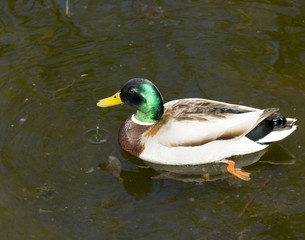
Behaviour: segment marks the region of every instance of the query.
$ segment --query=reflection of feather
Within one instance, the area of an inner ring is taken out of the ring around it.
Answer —
[[[182,176],[182,174],[173,172],[164,172],[156,176],[150,178],[153,179],[174,179],[178,177]]]

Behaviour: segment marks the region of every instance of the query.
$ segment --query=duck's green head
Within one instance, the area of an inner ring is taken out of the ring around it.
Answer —
[[[135,107],[137,110],[135,117],[138,121],[149,123],[153,123],[159,120],[164,112],[163,103],[163,99],[158,89],[153,83],[146,79],[139,78],[135,78],[128,81],[119,92],[108,98],[102,99],[97,103],[97,106],[102,107],[107,107],[125,103]]]

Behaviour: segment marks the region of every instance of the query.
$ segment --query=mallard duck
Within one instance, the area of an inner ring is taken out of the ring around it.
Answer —
[[[250,180],[249,173],[235,167],[234,161],[230,160],[231,156],[250,154],[267,148],[270,143],[283,139],[296,130],[295,119],[291,118],[286,118],[276,113],[278,108],[261,109],[198,98],[190,98],[175,100],[165,103],[159,90],[153,83],[146,79],[135,78],[128,81],[121,90],[112,96],[98,101],[97,106],[102,108],[125,103],[137,109],[136,113],[128,117],[119,129],[119,144],[123,150],[145,161],[157,164],[172,165],[196,165],[221,162],[228,164],[227,171],[244,180]]]

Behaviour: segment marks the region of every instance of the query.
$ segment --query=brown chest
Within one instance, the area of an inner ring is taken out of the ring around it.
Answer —
[[[121,126],[119,132],[119,143],[122,149],[131,154],[135,156],[139,156],[143,151],[145,148],[144,144],[141,140],[142,135],[149,129],[152,127],[150,126],[140,125],[135,123],[131,120],[130,116]]]

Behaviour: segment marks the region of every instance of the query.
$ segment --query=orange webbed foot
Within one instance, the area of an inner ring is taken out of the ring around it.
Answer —
[[[250,173],[243,171],[239,168],[235,168],[235,162],[231,160],[227,160],[226,164],[227,163],[228,164],[227,171],[237,177],[241,179],[241,180],[248,181],[250,180]]]

